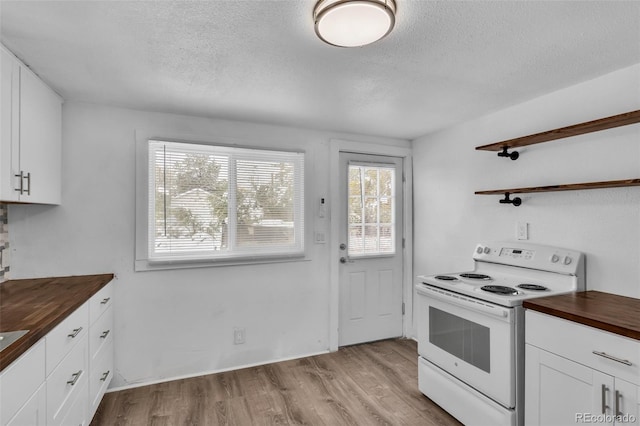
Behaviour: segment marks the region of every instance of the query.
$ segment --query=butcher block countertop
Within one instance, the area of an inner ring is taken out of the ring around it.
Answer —
[[[551,315],[634,339],[640,341],[640,299],[622,296],[596,291],[586,291],[532,299],[522,302],[525,308]]]
[[[114,278],[114,274],[92,275],[30,279],[10,280],[0,283],[0,332],[23,330],[29,330],[29,332],[0,352],[0,372],[9,365],[73,312],[82,305]]]

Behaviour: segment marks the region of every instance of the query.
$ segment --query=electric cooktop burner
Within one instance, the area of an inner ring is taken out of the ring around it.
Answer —
[[[526,290],[539,291],[543,291],[550,290],[546,287],[541,285],[524,283],[516,286],[517,287]]]
[[[439,275],[434,277],[436,278],[435,279],[447,281],[456,281],[458,280],[456,277],[443,275]]]
[[[511,287],[502,286],[496,285],[488,285],[480,287],[482,290],[493,293],[503,295],[517,295],[518,291],[515,289]]]
[[[491,280],[491,277],[487,275],[483,274],[471,273],[461,273],[460,276],[464,278],[474,279],[481,280]]]

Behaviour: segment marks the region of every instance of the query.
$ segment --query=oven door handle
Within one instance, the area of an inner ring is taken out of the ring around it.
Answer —
[[[417,288],[418,293],[447,303],[463,307],[470,310],[482,313],[501,318],[509,318],[510,309],[488,304],[482,301],[443,290],[426,285],[418,285]]]

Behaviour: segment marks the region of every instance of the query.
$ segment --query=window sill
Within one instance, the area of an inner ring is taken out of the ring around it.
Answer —
[[[135,272],[140,272],[162,270],[191,269],[198,268],[224,267],[229,266],[240,266],[279,263],[302,262],[312,260],[307,255],[297,255],[266,257],[216,259],[190,260],[170,260],[154,261],[147,259],[135,259]]]

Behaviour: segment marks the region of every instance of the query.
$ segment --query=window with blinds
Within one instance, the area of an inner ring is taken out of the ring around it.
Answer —
[[[348,185],[348,255],[354,257],[389,255],[395,253],[396,222],[395,217],[396,200],[395,191],[395,168],[387,166],[365,165],[351,163],[348,167],[349,178]]]
[[[251,258],[273,256],[304,255],[304,153],[253,149],[151,140],[149,144],[149,260],[157,261]]]

